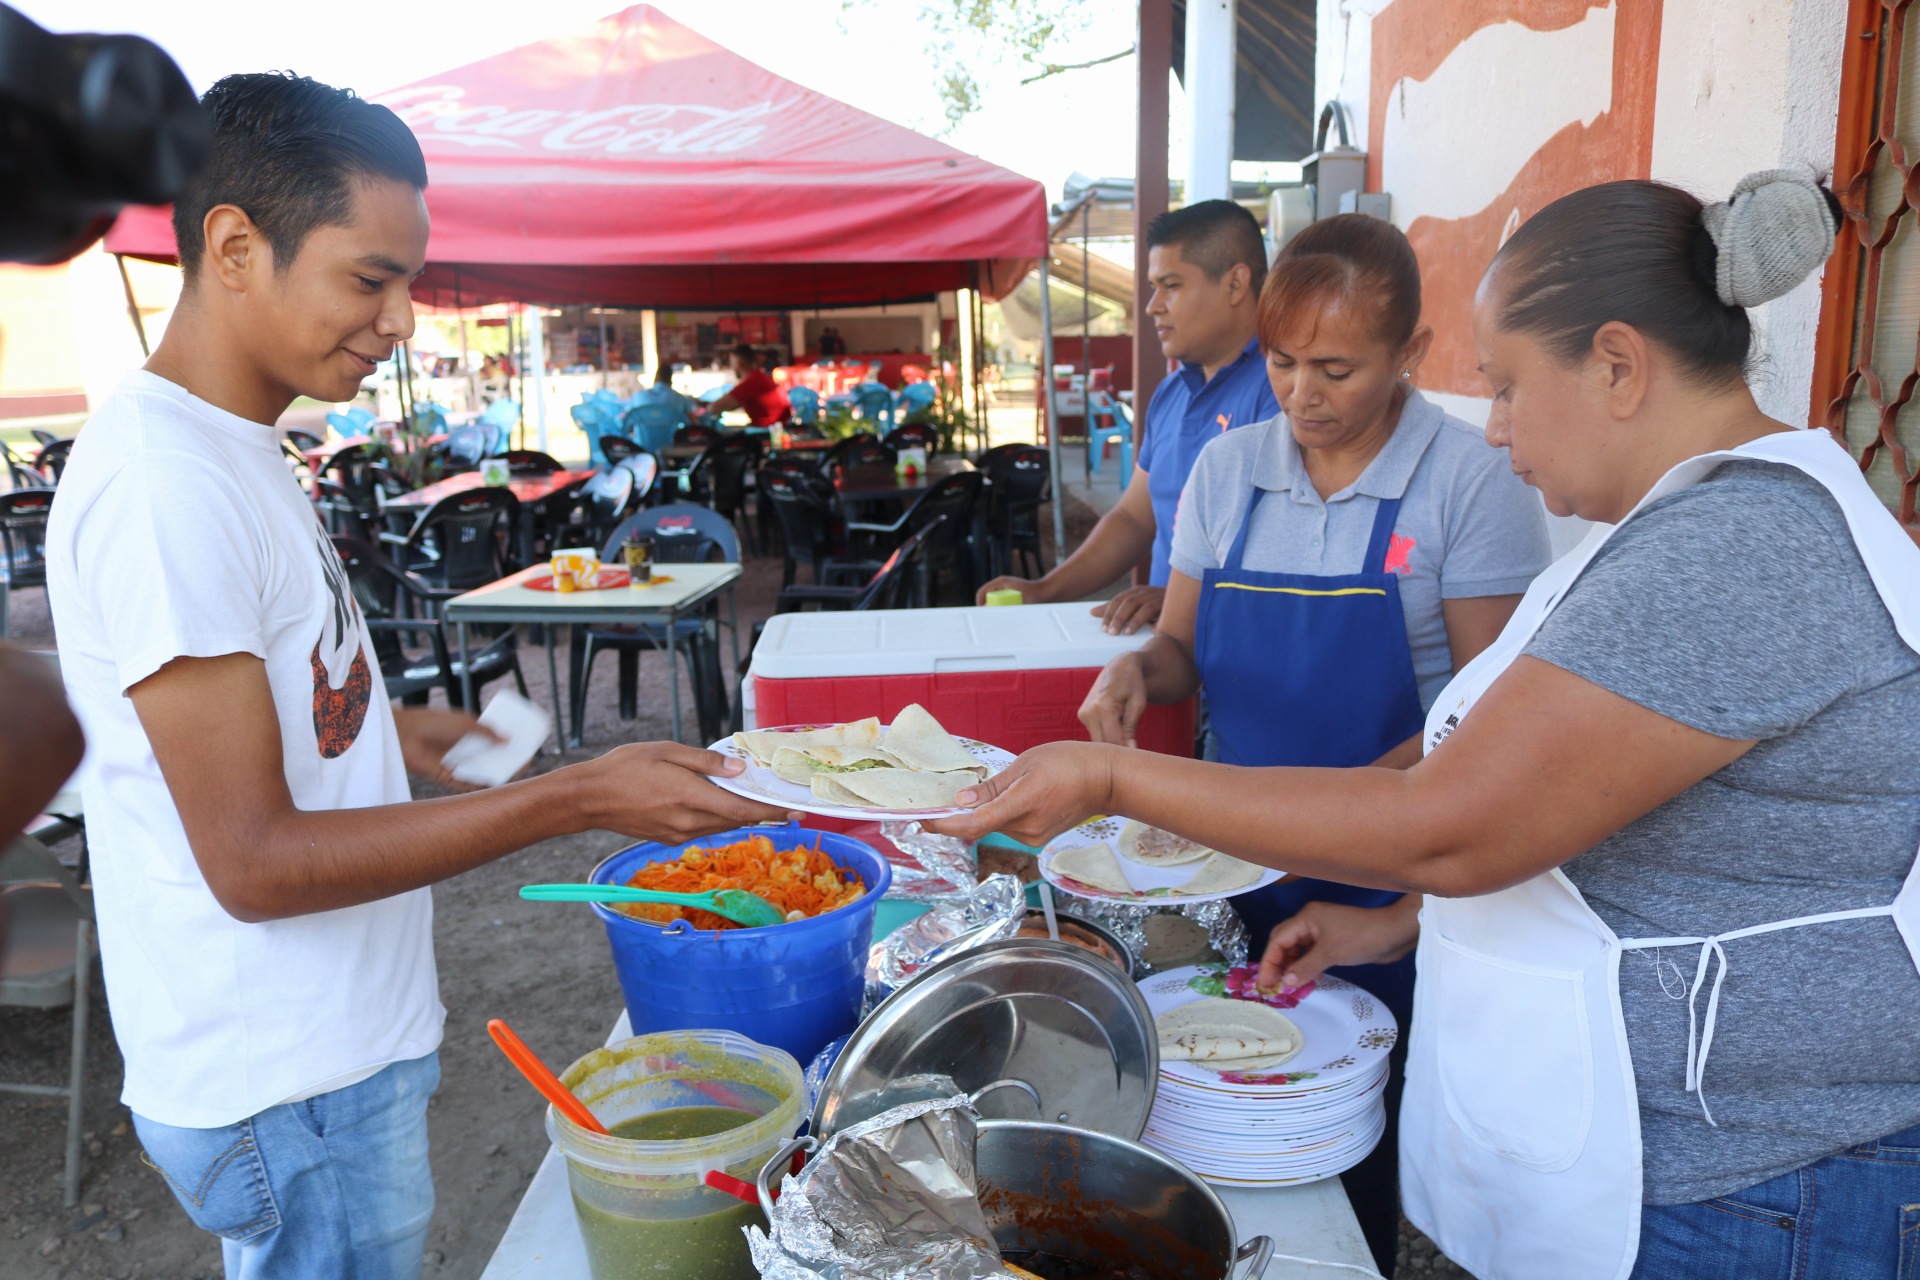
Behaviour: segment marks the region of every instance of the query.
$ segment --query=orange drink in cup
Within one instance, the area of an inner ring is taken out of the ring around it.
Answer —
[[[550,565],[556,591],[592,590],[597,582],[600,564],[597,550],[590,548],[556,549],[551,558]]]

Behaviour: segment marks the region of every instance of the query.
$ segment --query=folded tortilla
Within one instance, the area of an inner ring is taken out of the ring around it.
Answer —
[[[1115,894],[1130,895],[1137,892],[1128,880],[1111,846],[1103,842],[1060,849],[1051,860],[1052,872],[1097,890]]]
[[[953,807],[956,793],[979,783],[979,777],[970,772],[933,772],[888,768],[875,768],[846,773],[814,773],[809,782],[815,799],[838,805],[898,810],[927,810]]]
[[[888,728],[885,738],[886,749],[908,769],[935,772],[967,772],[982,780],[987,776],[988,769],[938,723],[932,715],[917,703],[903,708]]]
[[[1265,874],[1265,868],[1216,852],[1201,864],[1192,878],[1173,889],[1172,893],[1191,895],[1229,892],[1253,885]]]
[[[798,750],[816,746],[846,749],[878,747],[881,740],[881,725],[876,716],[839,725],[795,732],[768,730],[743,731],[733,734],[733,743],[762,765],[771,765],[776,752],[784,747]]]
[[[1147,866],[1167,867],[1199,862],[1215,852],[1207,846],[1163,830],[1129,819],[1123,828],[1119,838],[1119,850],[1125,857]]]
[[[820,773],[837,774],[875,767],[898,768],[899,762],[883,749],[872,747],[845,748],[822,746],[797,748],[783,746],[774,751],[769,767],[776,776],[787,782],[804,787],[809,786],[813,776]]]
[[[1273,1007],[1252,1001],[1207,997],[1174,1008],[1156,1019],[1161,1060],[1186,1060],[1230,1070],[1257,1069],[1279,1065],[1297,1055],[1304,1046],[1304,1039],[1295,1023]]]

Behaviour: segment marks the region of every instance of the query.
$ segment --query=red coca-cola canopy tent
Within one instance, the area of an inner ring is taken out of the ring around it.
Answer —
[[[1008,292],[1045,249],[1048,223],[1041,184],[771,74],[646,5],[636,5],[575,34],[538,42],[379,95],[418,135],[429,166],[430,266],[414,292],[421,301],[444,306],[506,301],[698,308],[830,306],[900,300],[971,286],[996,299]],[[171,260],[175,247],[166,209],[129,209],[107,240],[113,252]]]

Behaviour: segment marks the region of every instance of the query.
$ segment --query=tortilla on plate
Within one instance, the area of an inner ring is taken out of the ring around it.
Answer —
[[[1231,892],[1255,884],[1266,871],[1262,867],[1233,858],[1225,854],[1213,852],[1207,861],[1200,864],[1195,874],[1188,880],[1172,890],[1174,894],[1194,895]]]
[[[1130,895],[1138,892],[1127,879],[1123,869],[1111,846],[1105,842],[1063,848],[1051,859],[1051,869],[1059,875],[1107,893]]]
[[[760,730],[735,732],[733,743],[763,766],[771,765],[775,754],[783,748],[801,750],[812,747],[826,747],[840,749],[878,748],[882,737],[881,725],[876,716],[839,725],[795,732]]]
[[[924,810],[953,807],[958,792],[978,784],[980,778],[972,772],[937,772],[881,767],[845,773],[814,773],[809,782],[814,799],[838,805],[898,810]]]
[[[902,709],[888,728],[884,741],[887,749],[906,769],[931,772],[969,772],[977,779],[985,779],[988,769],[938,723],[932,715],[916,702]]]
[[[1155,1020],[1161,1060],[1185,1060],[1231,1070],[1261,1069],[1279,1065],[1297,1055],[1304,1046],[1304,1038],[1294,1022],[1272,1007],[1251,1001],[1209,997],[1175,1007]]]
[[[1167,867],[1199,862],[1215,852],[1210,847],[1152,826],[1128,819],[1119,836],[1119,849],[1122,855],[1144,866]]]
[[[801,748],[781,747],[774,752],[769,766],[774,774],[784,781],[806,788],[816,774],[839,774],[882,767],[899,768],[899,762],[885,750],[875,747],[842,748],[816,745]]]

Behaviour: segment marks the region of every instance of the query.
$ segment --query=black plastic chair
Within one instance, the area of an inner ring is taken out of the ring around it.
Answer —
[[[896,452],[872,435],[863,433],[845,439],[823,452],[820,474],[825,478],[834,479],[850,471],[867,468],[892,470],[898,460]]]
[[[908,448],[924,448],[930,455],[938,449],[940,438],[938,428],[926,423],[914,423],[897,427],[882,438],[882,443],[897,451]]]
[[[830,479],[847,451],[862,445],[879,443],[879,436],[867,431],[856,431],[840,439],[814,456],[814,466],[817,474]]]
[[[39,450],[33,459],[33,467],[52,485],[58,485],[74,443],[73,439],[56,439]]]
[[[936,515],[899,545],[866,582],[858,585],[826,585],[800,584],[782,589],[776,600],[775,613],[799,611],[812,604],[824,609],[852,610],[922,608],[930,603],[925,557],[934,540],[943,532],[948,518],[943,514]]]
[[[507,460],[511,475],[541,475],[550,474],[564,469],[561,463],[549,454],[540,451],[514,449],[499,455]]]
[[[827,585],[847,556],[845,524],[833,499],[831,487],[815,475],[786,469],[763,468],[758,475],[760,500],[768,504],[784,541],[782,588],[794,585],[798,561],[804,557],[811,565],[815,584]]]
[[[303,452],[324,447],[325,442],[323,437],[314,433],[296,428],[288,428],[283,436],[298,450]]]
[[[757,469],[764,452],[764,438],[744,433],[728,433],[708,446],[700,472],[703,483],[702,501],[734,524],[753,554],[758,555],[760,548],[747,514],[748,493],[754,486]]]
[[[625,436],[610,433],[601,435],[599,442],[601,453],[610,466],[617,466],[629,458],[636,456],[644,451],[637,441]]]
[[[34,470],[30,462],[13,451],[4,441],[0,441],[0,458],[4,458],[9,474],[11,485],[15,490],[46,487],[46,480],[40,473]]]
[[[997,447],[983,456],[981,464],[990,481],[986,496],[986,521],[989,562],[986,571],[989,577],[1018,572],[1021,577],[1038,578],[1045,573],[1039,518],[1040,507],[1051,499],[1050,459],[1047,450],[1027,443]]]
[[[688,504],[673,504],[643,510],[623,520],[609,535],[600,555],[605,563],[620,563],[623,542],[635,531],[652,536],[655,564],[739,562],[739,541],[730,523],[713,510]],[[573,627],[569,648],[571,745],[582,744],[587,688],[594,656],[610,648],[619,656],[618,712],[628,722],[637,716],[638,661],[642,651],[666,651],[666,633],[663,624],[629,625],[598,624]],[[700,732],[709,743],[720,738],[726,701],[719,651],[718,601],[709,604],[701,617],[682,617],[675,623],[674,644],[688,666]]]
[[[850,547],[856,556],[867,551],[875,560],[886,554],[908,536],[939,526],[939,534],[931,538],[923,554],[931,582],[937,586],[941,574],[951,574],[961,597],[970,604],[980,569],[974,553],[975,518],[986,477],[974,470],[945,477],[919,495],[899,519],[887,524],[848,521],[846,528]]]
[[[55,492],[47,486],[17,490],[0,496],[0,638],[10,634],[8,599],[12,590],[21,587],[46,587],[46,530]]]
[[[423,511],[405,535],[382,533],[380,541],[395,548],[394,554],[401,567],[420,577],[436,590],[456,593],[480,587],[507,575],[513,566],[513,553],[521,506],[509,489],[482,487],[447,496]]]
[[[676,447],[696,447],[705,448],[721,438],[723,433],[710,425],[699,423],[694,423],[679,427],[673,432],[672,445]]]
[[[446,624],[438,617],[438,605],[452,593],[441,591],[395,565],[373,545],[356,537],[336,536],[332,539],[367,626],[388,696],[409,705],[426,705],[435,686],[444,689],[449,707],[464,708],[463,676],[469,669],[476,696],[486,683],[511,673],[523,697],[528,690],[518,661],[517,640],[513,628],[476,650],[470,647],[466,667],[461,664],[448,640]],[[407,638],[425,636],[426,651],[408,651]]]
[[[61,438],[53,433],[42,429],[30,429],[30,432],[40,446],[45,447],[55,443]]]

